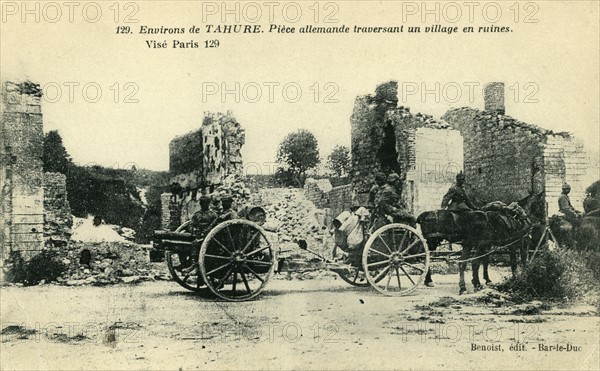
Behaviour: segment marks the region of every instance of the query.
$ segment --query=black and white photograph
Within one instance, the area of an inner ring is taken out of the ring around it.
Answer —
[[[581,1],[302,0],[288,1],[98,0],[93,1],[0,0],[0,370],[596,370],[600,368],[600,1]]]

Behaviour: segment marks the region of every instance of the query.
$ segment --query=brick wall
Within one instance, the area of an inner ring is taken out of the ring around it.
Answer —
[[[0,245],[0,257],[5,258],[12,249],[22,251],[25,258],[29,258],[42,249],[44,244],[43,233],[43,178],[42,167],[43,135],[41,107],[40,108],[41,89],[39,85],[29,82],[16,82],[6,81],[1,83],[0,126],[0,188],[1,192]]]
[[[72,233],[71,228],[73,224],[73,220],[69,203],[67,197],[66,176],[59,173],[44,173],[44,237],[46,246],[63,247],[67,245]]]
[[[480,204],[498,200],[507,203],[520,200],[528,195],[532,189],[536,192],[543,191],[543,151],[545,139],[545,130],[521,122],[511,117],[494,112],[480,111],[469,108],[461,108],[448,111],[443,117],[450,125],[459,130],[464,139],[464,168],[467,188],[474,201]]]
[[[353,189],[352,184],[349,184],[336,187],[332,187],[330,181],[326,179],[315,180],[309,177],[305,182],[304,191],[305,197],[315,205],[318,209],[328,209],[325,218],[326,223],[334,217],[353,206]]]

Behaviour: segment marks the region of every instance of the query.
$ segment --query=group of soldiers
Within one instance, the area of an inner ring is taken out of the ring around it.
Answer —
[[[391,173],[387,177],[382,172],[375,175],[374,183],[369,192],[369,205],[376,213],[381,215],[390,216],[394,222],[407,222],[413,226],[415,222],[414,216],[407,211],[407,208],[402,198],[401,179],[399,175],[395,173]],[[453,211],[472,210],[478,209],[469,198],[464,188],[465,180],[465,176],[461,171],[456,177],[456,182],[442,198],[441,208]]]
[[[210,230],[220,223],[230,220],[238,218],[236,211],[232,209],[233,203],[233,199],[230,195],[226,195],[220,198],[220,208],[219,214],[211,209],[212,198],[203,194],[199,200],[200,209],[191,217],[191,232],[195,238],[192,244],[193,249],[191,255],[193,259],[190,266],[183,269],[183,272],[188,274],[193,273],[197,270],[197,259],[203,239]]]

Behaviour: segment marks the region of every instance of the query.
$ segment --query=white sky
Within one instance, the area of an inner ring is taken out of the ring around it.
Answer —
[[[168,143],[175,136],[200,127],[204,111],[232,111],[246,130],[246,144],[243,149],[244,161],[261,164],[273,161],[278,144],[286,134],[304,127],[316,135],[324,158],[336,144],[350,145],[350,117],[356,96],[374,92],[376,84],[392,79],[407,87],[432,88],[438,83],[449,88],[437,103],[434,96],[408,95],[406,103],[412,111],[441,116],[451,107],[470,106],[483,109],[482,88],[489,81],[506,82],[507,114],[520,120],[558,131],[570,131],[584,140],[588,149],[597,151],[599,146],[599,23],[598,2],[538,2],[537,23],[522,23],[526,10],[521,9],[520,22],[515,24],[512,2],[502,3],[503,17],[495,25],[512,27],[514,32],[491,34],[410,34],[280,35],[268,33],[267,14],[260,18],[265,34],[205,35],[204,24],[221,24],[216,15],[203,23],[201,2],[137,2],[139,23],[132,25],[133,35],[116,35],[111,2],[98,2],[103,12],[99,23],[90,23],[83,20],[80,7],[75,10],[73,23],[69,22],[66,7],[59,22],[49,24],[40,8],[40,22],[36,23],[32,14],[23,24],[21,17],[3,2],[0,43],[1,78],[28,78],[47,87],[47,96],[43,105],[45,131],[58,129],[71,156],[80,164],[93,162],[108,166],[123,166],[128,163],[155,170],[168,170]],[[435,22],[432,16],[423,24],[416,14],[403,23],[402,2],[338,1],[337,23],[329,26],[429,26]],[[203,84],[234,87],[236,83],[248,88],[249,98],[254,96],[253,84],[261,85],[263,96],[256,104],[241,98],[238,104],[231,94],[222,103],[220,95],[203,96]],[[203,29],[200,35],[138,35],[140,25],[190,28],[194,24]],[[166,41],[170,44],[172,39],[199,41],[199,49],[149,49],[144,40]],[[304,15],[298,23],[284,22],[280,5],[275,14],[275,23],[298,27],[314,23],[310,8],[312,2],[298,2]],[[90,82],[99,84],[103,95],[97,103],[88,103],[83,99],[81,86]],[[302,89],[302,98],[296,103],[286,102],[282,94],[282,85],[293,82]],[[134,91],[123,87],[129,81],[138,85],[137,103],[123,103],[126,94]],[[340,102],[323,104],[328,81],[340,88],[333,97]],[[488,26],[480,8],[474,12],[473,26]],[[204,49],[204,40],[217,38],[220,42],[220,48]],[[71,82],[78,83],[73,102],[69,101],[67,85]],[[467,83],[476,82],[474,102],[469,102]],[[454,97],[456,83],[461,87],[462,99],[454,104],[448,101]],[[55,83],[62,87],[62,95],[55,104],[47,100],[56,96]],[[523,99],[535,89],[536,103],[524,103]],[[268,83],[275,83],[273,103],[268,100]],[[113,101],[115,82],[120,84],[119,104]],[[319,103],[314,102],[314,83],[320,86]],[[464,13],[456,26],[470,25]],[[121,2],[121,17],[130,12]],[[326,10],[321,2],[321,19]],[[48,7],[48,19],[55,15]],[[442,17],[440,24],[449,25]]]

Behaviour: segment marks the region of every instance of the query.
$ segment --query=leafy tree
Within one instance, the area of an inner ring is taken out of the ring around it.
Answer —
[[[277,153],[277,161],[293,175],[300,186],[303,184],[307,170],[314,168],[320,163],[318,148],[318,144],[317,140],[313,134],[307,130],[302,129],[295,132],[288,134],[279,145]]]
[[[63,144],[62,138],[56,129],[47,133],[44,137],[44,142],[43,168],[45,172],[56,172],[65,174],[69,171],[69,167],[71,164],[71,159]]]
[[[337,177],[341,177],[346,176],[349,174],[351,164],[350,161],[350,152],[348,147],[337,145],[332,151],[328,157],[327,163],[327,167],[334,172]]]

